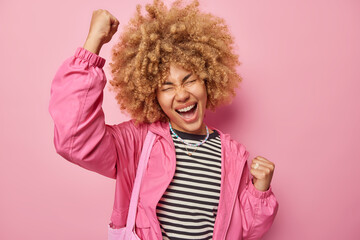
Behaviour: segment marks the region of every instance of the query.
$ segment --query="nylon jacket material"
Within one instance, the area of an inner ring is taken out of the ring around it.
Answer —
[[[56,73],[51,86],[49,111],[54,121],[54,145],[57,153],[69,161],[86,169],[116,180],[115,199],[110,221],[116,228],[125,226],[131,193],[139,158],[147,131],[151,131],[156,134],[149,160],[141,185],[136,218],[136,232],[142,240],[152,240],[163,239],[156,213],[156,205],[166,190],[174,175],[176,164],[175,148],[169,130],[169,123],[157,122],[151,124],[143,123],[136,125],[133,120],[113,125],[106,124],[102,107],[103,97],[103,90],[107,81],[103,68],[105,59],[79,46],[74,55],[64,61]],[[247,161],[250,153],[239,143],[217,129],[212,127],[220,133],[222,157],[221,162],[221,189],[217,214],[213,232],[213,239],[219,240],[250,239],[259,239],[270,229],[278,210],[278,203],[271,187],[266,191],[259,191],[253,185]]]

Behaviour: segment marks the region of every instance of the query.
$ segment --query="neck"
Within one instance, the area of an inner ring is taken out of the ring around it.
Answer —
[[[201,126],[198,130],[192,131],[188,131],[184,129],[178,127],[177,125],[170,121],[172,128],[178,131],[185,132],[190,134],[205,135],[207,134],[206,128],[206,124],[203,122]],[[208,128],[210,134],[214,132],[209,128],[209,130]]]

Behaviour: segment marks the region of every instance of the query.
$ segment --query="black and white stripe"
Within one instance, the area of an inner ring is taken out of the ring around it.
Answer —
[[[192,157],[187,154],[186,145],[179,140],[172,134],[173,139],[176,151],[176,169],[174,177],[168,187],[158,204],[156,209],[161,228],[163,235],[163,239],[169,239],[173,240],[182,239],[212,239],[213,232],[220,194],[221,176],[221,143],[219,133],[214,131],[206,142],[194,151],[196,147],[187,146],[188,151],[192,153]],[[187,142],[195,144],[202,141],[206,135],[197,135],[181,132],[174,130],[179,136]]]

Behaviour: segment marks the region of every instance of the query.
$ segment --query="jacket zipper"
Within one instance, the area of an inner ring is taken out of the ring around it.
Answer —
[[[167,141],[173,149],[173,156],[175,160],[176,161],[176,153],[175,147],[172,141],[171,143],[170,141],[167,137],[162,135],[157,132],[154,134],[156,134],[161,137],[167,140]],[[156,208],[158,204],[158,203],[162,197],[171,181],[173,179],[176,169],[176,163],[175,161],[175,168],[173,172],[171,179],[170,177],[170,182],[168,182],[168,184],[164,191],[160,196],[160,197],[157,201],[157,203],[155,207],[155,213],[156,221],[157,219],[158,221],[156,212]],[[160,235],[162,236],[161,228],[160,231]],[[160,225],[158,227],[160,228]]]
[[[229,217],[230,215],[228,222],[227,222],[223,238],[221,239],[225,240],[226,238],[226,237],[230,223],[234,207],[236,198],[238,194],[239,185],[242,177],[242,173],[240,178],[237,181],[235,189],[237,189],[236,193],[235,193],[233,198],[232,200],[231,211]],[[245,162],[244,161],[241,165],[240,170],[241,174],[243,170],[243,168],[245,164]],[[246,156],[246,160],[247,162],[247,158]]]

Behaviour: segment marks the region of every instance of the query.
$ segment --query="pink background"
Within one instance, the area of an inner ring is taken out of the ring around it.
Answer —
[[[264,239],[288,240],[319,239],[360,239],[359,177],[360,161],[360,82],[360,2],[355,0],[313,0],[295,1],[279,0],[267,1],[201,0],[202,8],[226,19],[235,37],[242,64],[239,70],[244,80],[232,105],[218,110],[217,114],[207,113],[206,122],[232,134],[233,138],[244,144],[250,152],[250,160],[260,154],[276,164],[272,185],[280,205],[276,220]],[[53,144],[53,123],[48,110],[51,81],[60,64],[75,53],[76,48],[83,45],[88,32],[92,11],[100,8],[108,10],[121,21],[119,30],[135,11],[135,4],[143,1],[51,1],[40,0],[36,1],[0,1],[1,57],[0,106],[1,111],[0,126],[0,189],[0,239],[106,239],[114,195],[115,181],[76,166],[56,154]],[[108,124],[118,123],[128,118],[120,113],[113,95],[106,88],[103,106]],[[109,56],[111,47],[117,40],[119,31],[110,43],[104,46],[99,55],[107,59],[104,69],[109,79]]]

